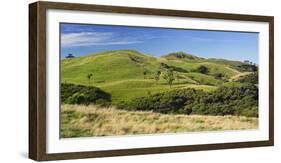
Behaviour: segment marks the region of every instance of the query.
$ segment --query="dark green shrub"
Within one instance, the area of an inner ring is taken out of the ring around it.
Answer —
[[[92,104],[98,104],[102,105],[103,104],[107,104],[111,102],[111,95],[108,93],[104,91],[99,88],[91,86],[86,86],[71,84],[66,84],[62,83],[61,86],[61,101],[62,103],[73,104],[87,104],[85,105]]]
[[[240,71],[250,71],[254,72],[258,71],[258,67],[256,65],[248,64],[241,64],[243,65],[239,65],[238,68]]]
[[[86,100],[87,96],[86,98],[85,94],[78,92],[75,93],[64,101],[63,103],[74,104],[85,104],[86,102]]]
[[[258,83],[258,74],[259,73],[256,72],[252,73],[243,77],[238,80],[238,82],[245,83],[259,84]]]
[[[154,94],[149,96],[134,99],[129,106],[130,106],[132,110],[148,110],[156,112],[165,113],[178,113],[182,112],[186,113],[190,113],[190,111],[184,110],[184,106],[188,104],[193,102],[196,96],[197,96],[201,93],[205,93],[202,91],[191,89],[184,89],[182,90],[176,90],[168,92]]]
[[[208,74],[209,71],[207,67],[203,65],[202,65],[197,68],[197,72],[204,74]]]
[[[256,85],[250,84],[240,84],[242,85],[227,86],[223,86],[212,92],[205,92],[201,90],[189,89],[183,89],[160,93],[155,94],[140,98],[134,99],[131,103],[126,105],[130,110],[143,110],[164,113],[189,114],[212,115],[235,115],[253,117],[258,117],[258,89]]]

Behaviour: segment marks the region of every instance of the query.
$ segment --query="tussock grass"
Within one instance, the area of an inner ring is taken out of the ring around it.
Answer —
[[[258,125],[258,119],[256,118],[241,117],[235,116],[212,116],[190,115],[176,115],[148,112],[140,111],[142,112],[119,110],[112,106],[104,108],[92,105],[88,106],[80,105],[62,105],[61,110],[61,136],[65,138],[74,137],[101,136],[129,135],[142,134],[169,133],[200,131],[236,130],[257,129]]]

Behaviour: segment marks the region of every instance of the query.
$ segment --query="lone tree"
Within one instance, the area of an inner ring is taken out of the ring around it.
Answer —
[[[155,72],[154,78],[156,82],[157,84],[160,78],[161,72],[161,70],[160,72],[159,70]]]
[[[143,71],[144,79],[146,79],[147,71],[148,70],[145,70]]]
[[[173,71],[170,69],[169,69],[164,73],[163,77],[169,85],[171,89],[171,87],[174,80],[175,80]]]
[[[91,80],[93,76],[93,74],[91,73],[87,75],[88,83],[90,87],[91,85]]]
[[[76,57],[72,54],[70,53],[65,57],[68,58],[74,58]]]
[[[202,65],[200,66],[199,66],[197,70],[198,72],[203,74],[207,74],[209,71],[207,67],[203,65]]]

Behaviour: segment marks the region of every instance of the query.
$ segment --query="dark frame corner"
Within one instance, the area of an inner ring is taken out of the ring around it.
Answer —
[[[274,60],[274,17],[270,16],[247,15],[204,12],[157,9],[146,8],[124,7],[97,5],[49,2],[36,2],[29,5],[29,158],[39,161],[48,160],[73,159],[83,158],[115,156],[132,155],[161,153],[180,152],[206,150],[237,148],[267,146],[274,146]],[[46,13],[47,9],[60,9],[67,10],[90,11],[114,13],[139,14],[144,15],[174,16],[181,17],[207,18],[210,19],[222,19],[233,20],[250,21],[269,22],[269,81],[269,140],[267,141],[244,142],[234,143],[214,144],[179,146],[144,148],[135,149],[113,150],[103,151],[81,152],[69,153],[47,154],[46,151],[46,89]]]

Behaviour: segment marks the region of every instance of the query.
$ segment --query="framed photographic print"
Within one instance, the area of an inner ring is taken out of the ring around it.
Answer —
[[[36,2],[29,5],[29,143],[29,158],[36,160],[51,160],[146,154],[251,147],[274,145],[274,132],[273,97],[274,93],[273,68],[273,38],[274,18],[270,16],[263,16],[187,11],[80,4],[48,2]]]

